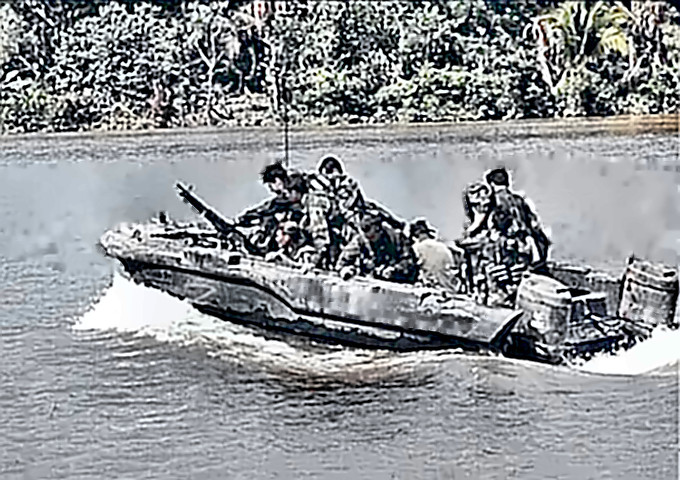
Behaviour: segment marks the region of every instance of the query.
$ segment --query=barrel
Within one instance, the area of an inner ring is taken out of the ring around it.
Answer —
[[[675,313],[678,297],[679,286],[677,269],[666,265],[653,263],[639,259],[631,258],[623,278],[620,300],[618,310],[618,316],[644,322],[653,326],[661,325],[676,326]]]
[[[537,332],[545,343],[555,345],[562,341],[566,333],[568,324],[571,314],[571,294],[568,287],[557,280],[546,276],[530,273],[525,273],[519,286],[517,292],[516,307],[524,311],[524,327],[530,327],[526,330]]]

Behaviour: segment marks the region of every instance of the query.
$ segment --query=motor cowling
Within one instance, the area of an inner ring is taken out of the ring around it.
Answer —
[[[618,312],[619,316],[633,320],[642,321],[652,326],[663,325],[678,327],[675,316],[678,299],[679,285],[677,268],[630,257],[627,268],[623,277]]]
[[[543,275],[525,273],[517,291],[516,307],[525,312],[525,317],[519,328],[523,333],[534,337],[538,335],[539,340],[549,345],[557,345],[562,342],[567,332],[567,328],[572,314],[572,296],[569,288],[557,280]]]

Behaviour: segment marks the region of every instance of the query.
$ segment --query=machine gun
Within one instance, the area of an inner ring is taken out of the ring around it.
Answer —
[[[241,238],[244,247],[249,253],[257,255],[262,255],[262,250],[252,243],[244,233],[237,229],[235,225],[228,220],[217,211],[179,182],[176,182],[176,188],[178,189],[179,195],[184,201],[190,205],[202,216],[213,225],[220,235],[227,236],[234,234]]]

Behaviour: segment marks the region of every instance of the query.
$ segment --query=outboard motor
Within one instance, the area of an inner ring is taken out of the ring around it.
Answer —
[[[571,302],[572,296],[569,288],[557,280],[546,276],[529,273],[525,273],[517,292],[516,307],[522,310],[527,314],[521,327],[528,336],[539,336],[538,340],[547,345],[559,345],[563,340],[567,332],[567,328],[571,315]]]
[[[548,358],[551,363],[571,362],[577,358],[589,355],[594,351],[611,350],[623,339],[618,320],[608,316],[605,292],[593,292],[580,288],[571,288],[559,281],[548,276],[525,273],[519,287],[515,306],[524,311],[525,315],[523,324],[517,330],[525,344],[523,356]]]
[[[675,268],[630,257],[628,261],[628,266],[622,280],[620,300],[618,311],[619,316],[633,320],[642,321],[652,326],[657,326],[661,324],[677,328],[678,326],[675,315],[679,289],[678,272]]]

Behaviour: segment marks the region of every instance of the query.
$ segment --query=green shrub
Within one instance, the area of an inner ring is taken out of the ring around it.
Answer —
[[[365,1],[288,2],[289,9],[269,16],[261,26],[247,14],[248,0],[151,0],[135,2],[127,0],[26,0],[0,4],[0,133],[159,128],[190,126],[264,125],[282,121],[285,113],[292,123],[328,124],[386,122],[423,122],[678,112],[679,101],[680,19],[675,8],[661,2],[615,2],[450,0],[369,2]]]

